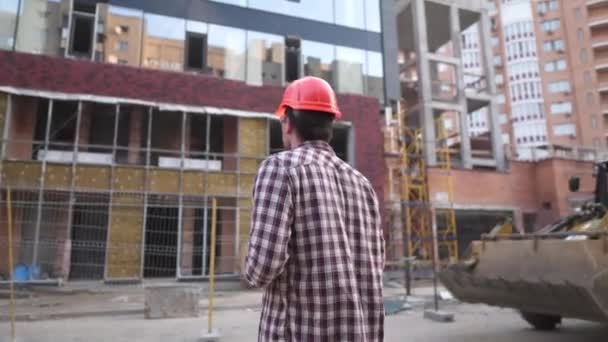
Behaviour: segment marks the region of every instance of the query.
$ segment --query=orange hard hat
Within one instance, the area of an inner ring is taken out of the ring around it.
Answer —
[[[340,119],[342,115],[338,107],[335,93],[329,84],[321,78],[309,76],[297,80],[291,83],[287,88],[284,93],[282,101],[276,113],[279,117],[283,117],[287,107],[298,110],[308,110],[328,113],[329,115],[333,115],[336,119]]]

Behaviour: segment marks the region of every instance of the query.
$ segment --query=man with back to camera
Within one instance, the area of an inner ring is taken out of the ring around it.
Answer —
[[[252,286],[265,288],[258,341],[328,341],[373,342],[384,341],[384,313],[382,289],[382,276],[384,264],[384,241],[377,197],[369,181],[357,171],[336,156],[329,143],[332,137],[333,122],[341,117],[334,92],[328,83],[317,77],[305,77],[290,84],[277,111],[281,121],[283,142],[286,151],[272,156],[263,162],[258,172],[253,193],[254,198],[249,246],[245,269],[245,277]]]

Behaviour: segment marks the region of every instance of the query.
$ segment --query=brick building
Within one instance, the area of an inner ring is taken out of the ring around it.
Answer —
[[[18,263],[40,266],[39,279],[128,281],[161,277],[185,279],[205,277],[208,272],[212,199],[217,199],[217,240],[218,273],[237,275],[248,237],[250,196],[256,170],[263,158],[281,149],[279,122],[273,115],[286,83],[305,74],[324,77],[339,91],[339,103],[346,118],[336,125],[333,145],[338,155],[356,166],[370,179],[379,195],[383,196],[382,139],[379,116],[380,104],[386,102],[380,12],[379,0],[356,1],[360,6],[345,12],[343,1],[323,1],[318,4],[283,2],[269,8],[266,1],[176,1],[169,6],[165,1],[16,0],[2,3],[0,14],[11,19],[0,23],[0,130],[3,134],[1,164],[2,212],[0,235],[0,273],[8,274],[6,196],[11,189],[14,220],[14,241]],[[319,17],[319,5],[331,12]]]

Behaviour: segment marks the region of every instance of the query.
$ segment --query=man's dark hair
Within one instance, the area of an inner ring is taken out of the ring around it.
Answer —
[[[334,118],[331,114],[323,112],[306,110],[297,110],[287,107],[285,112],[286,116],[294,126],[299,137],[304,141],[322,140],[323,141],[330,142],[333,135],[333,126]]]

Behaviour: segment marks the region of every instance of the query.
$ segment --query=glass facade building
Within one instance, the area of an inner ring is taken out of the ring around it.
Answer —
[[[380,0],[209,0],[168,2],[153,0],[145,1],[125,0],[119,1],[65,0],[1,0],[0,8],[0,49],[126,65],[136,67],[202,74],[243,82],[255,86],[283,86],[302,76],[312,75],[324,78],[340,93],[375,97],[384,102],[384,74],[380,6]]]

